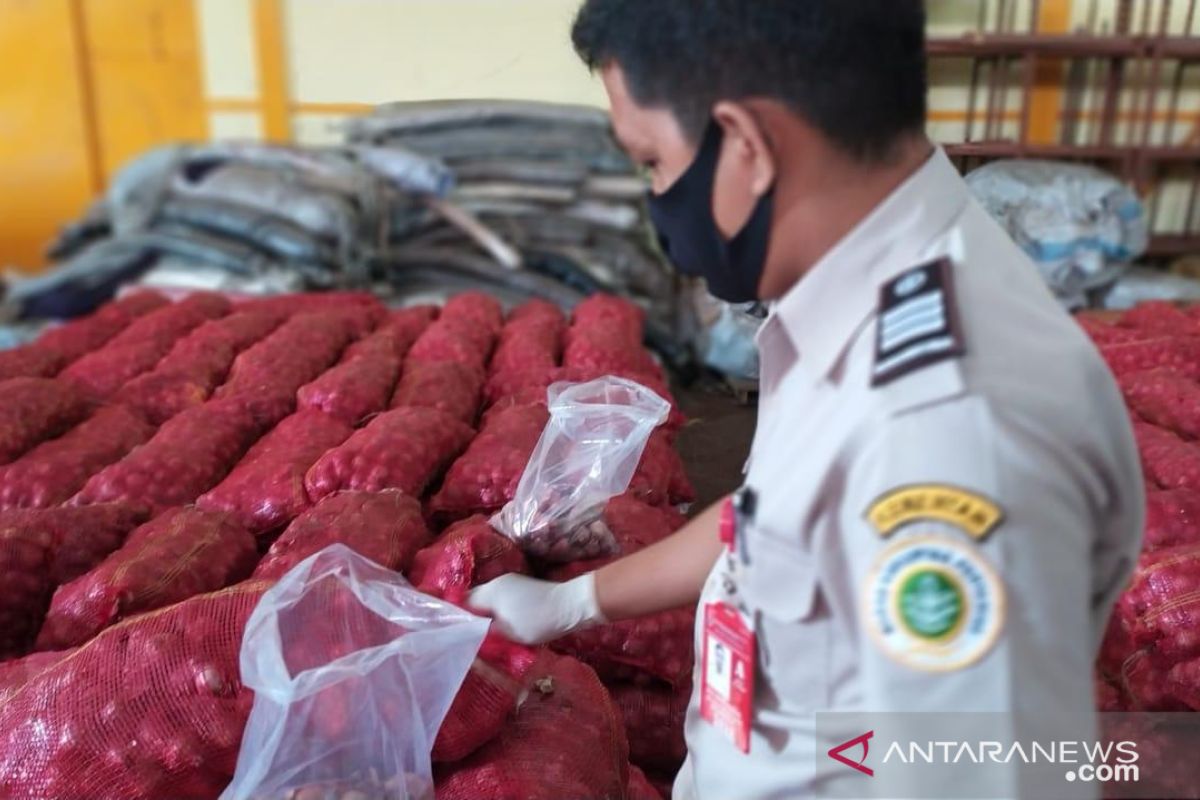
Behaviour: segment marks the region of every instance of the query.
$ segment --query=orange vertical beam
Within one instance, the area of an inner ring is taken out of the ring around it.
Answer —
[[[69,0],[70,33],[75,53],[76,78],[82,117],[84,145],[88,183],[92,191],[98,194],[103,190],[102,145],[99,132],[99,119],[92,73],[92,63],[84,4],[84,0]]]
[[[291,140],[290,92],[284,25],[284,0],[254,0],[254,18],[262,127],[264,137],[267,141],[284,142]]]
[[[193,3],[180,0],[85,0],[87,13],[84,18],[90,77],[100,149],[102,178],[111,177],[124,163],[151,148],[166,142],[205,140],[208,133],[196,16]]]
[[[1053,143],[1057,138],[1058,124],[1063,98],[1062,84],[1064,77],[1063,62],[1058,59],[1044,59],[1038,62],[1030,98],[1029,143]],[[1071,0],[1042,0],[1037,21],[1037,32],[1047,34],[1063,34],[1069,31],[1072,8]]]

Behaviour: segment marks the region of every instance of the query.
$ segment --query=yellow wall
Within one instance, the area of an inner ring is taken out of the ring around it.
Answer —
[[[567,31],[579,0],[0,0],[0,51],[22,68],[0,71],[0,265],[40,266],[40,251],[57,226],[77,215],[125,159],[155,143],[172,139],[291,138],[308,144],[338,141],[342,120],[388,100],[489,97],[525,98],[603,105],[603,91],[573,55]],[[930,133],[942,142],[963,140],[969,66],[962,60],[938,60],[932,70]],[[1087,24],[1094,5],[1096,32],[1111,30],[1118,0],[1040,0],[1042,30],[1074,30]],[[1040,71],[1032,122],[1036,138],[1049,142],[1058,135],[1061,66],[1047,63]],[[931,35],[958,35],[978,25],[980,0],[927,0]],[[1175,142],[1193,135],[1200,105],[1200,66],[1187,79]],[[1021,100],[1015,77],[1010,88],[1005,136],[1015,133]],[[1027,28],[1033,0],[1016,0],[1016,28]],[[1172,2],[1171,29],[1181,33],[1187,3]]]

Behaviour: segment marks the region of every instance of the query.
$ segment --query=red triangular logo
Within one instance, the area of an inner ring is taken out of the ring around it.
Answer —
[[[845,765],[872,777],[874,773],[872,769],[864,765],[869,752],[869,741],[874,735],[873,730],[835,746],[827,752],[830,757]],[[851,760],[841,753],[858,745],[862,745],[862,757],[856,762]]]

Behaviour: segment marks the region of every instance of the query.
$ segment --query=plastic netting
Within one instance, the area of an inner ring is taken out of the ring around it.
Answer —
[[[1144,422],[1134,421],[1133,429],[1146,478],[1162,489],[1183,488],[1200,491],[1200,445],[1182,439],[1170,431]]]
[[[1118,377],[1129,374],[1157,368],[1169,370],[1193,379],[1200,379],[1200,337],[1159,337],[1155,338],[1113,343],[1099,346],[1100,353],[1110,368]]]
[[[365,418],[386,408],[400,373],[403,355],[398,333],[386,327],[349,347],[338,364],[298,390],[297,399],[299,407],[322,411],[350,425],[355,425]]]
[[[510,642],[495,634],[490,634],[484,641],[437,734],[431,754],[432,761],[451,763],[461,761],[500,734],[511,715],[516,711],[518,702],[529,689],[527,681],[540,656],[539,650]]]
[[[90,477],[107,466],[121,459],[135,447],[147,441],[154,434],[154,428],[136,414],[122,406],[110,406],[102,408],[60,437],[42,443],[9,464],[0,467],[0,508],[46,508],[66,501],[82,488]]]
[[[254,537],[223,514],[215,514],[189,507],[170,510],[131,533],[124,545],[87,573],[56,590],[36,644],[38,650],[60,649],[85,642],[107,627],[130,615],[155,609],[233,584],[249,575],[258,557]]]
[[[412,583],[421,590],[457,603],[465,602],[468,590],[508,573],[530,574],[530,567],[524,555],[512,540],[496,532],[484,516],[472,516],[451,526],[433,543],[420,551],[416,556],[409,574]]]
[[[115,395],[115,399],[136,408],[148,419],[157,424],[161,424],[187,408],[203,403],[226,377],[236,356],[242,351],[267,336],[283,322],[281,314],[258,311],[240,311],[223,318],[206,322],[175,345],[153,370],[126,383]]]
[[[531,689],[514,716],[497,737],[465,759],[452,765],[440,765],[435,772],[437,800],[565,800],[608,800],[625,796],[628,780],[628,746],[619,714],[592,669],[573,659],[545,654],[528,674]]]
[[[614,702],[621,713],[630,747],[630,759],[632,763],[652,772],[676,773],[680,768],[687,753],[684,731],[685,718],[691,695],[690,680],[677,687],[641,686],[634,684],[611,684],[607,687]]]
[[[1200,492],[1188,489],[1152,490],[1146,493],[1144,540],[1143,547],[1148,551],[1178,545],[1200,543]]]
[[[309,556],[333,544],[339,543],[382,566],[398,572],[406,572],[417,552],[429,542],[430,536],[423,519],[419,502],[401,492],[395,490],[376,492],[344,492],[330,496],[296,518],[273,544],[255,570],[254,576],[264,578],[278,578]]]
[[[274,429],[253,445],[224,480],[197,500],[197,505],[203,509],[227,512],[241,525],[255,534],[262,534],[275,530],[289,522],[311,505],[304,484],[304,474],[324,453],[345,441],[353,431],[348,425],[321,411],[304,410],[287,417]]]
[[[54,352],[61,356],[65,363],[69,363],[102,346],[125,328],[136,318],[168,304],[168,299],[159,293],[151,291],[137,291],[107,304],[88,316],[68,322],[48,330],[37,339],[33,346]]]
[[[239,681],[238,654],[245,622],[268,584],[244,583],[223,591],[199,596],[118,624],[26,681],[0,708],[0,798],[74,798],[96,800],[210,800],[219,794],[232,776],[252,697]]]
[[[354,433],[346,442],[323,455],[307,473],[305,483],[310,499],[317,500],[341,490],[376,491],[391,488],[399,489],[414,497],[419,497],[471,440],[474,431],[460,421],[437,409],[406,407],[393,410],[377,416],[364,428]]]
[[[430,507],[436,513],[452,518],[461,518],[477,513],[489,513],[497,510],[515,496],[517,486],[549,418],[549,413],[545,405],[513,406],[490,417],[466,450],[451,466],[439,491],[431,500]]]
[[[469,425],[474,423],[480,403],[480,393],[484,380],[482,371],[471,365],[454,362],[432,362],[410,361],[405,367],[390,403],[391,408],[407,407],[427,407],[439,409]]]
[[[81,504],[123,500],[149,504],[160,510],[193,502],[202,494],[224,478],[262,431],[261,422],[234,397],[224,400],[212,400],[177,415],[160,427],[150,440],[131,451],[126,457],[95,474],[72,501]]]
[[[137,319],[100,349],[83,356],[65,369],[61,377],[78,383],[97,397],[105,398],[111,395],[129,380],[152,369],[170,351],[177,341],[206,321],[226,314],[232,306],[220,295],[205,293],[194,293],[176,303],[155,310]]]
[[[44,440],[58,436],[83,419],[91,412],[92,406],[84,392],[70,382],[45,378],[16,378],[0,383],[0,397],[4,398],[0,406],[0,464],[10,462]]]

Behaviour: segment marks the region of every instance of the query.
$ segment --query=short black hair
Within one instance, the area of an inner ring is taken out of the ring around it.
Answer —
[[[632,96],[640,105],[670,108],[693,144],[701,139],[714,104],[723,99],[771,98],[785,104],[845,151],[861,161],[885,160],[902,137],[922,130],[926,114],[925,15],[922,0],[586,0],[575,20],[572,36],[576,51],[593,71],[615,61],[623,70]]]

